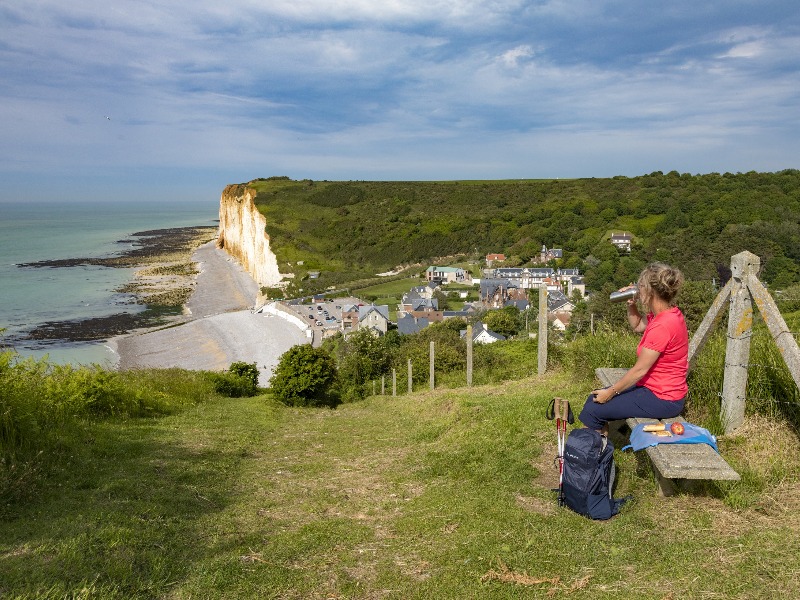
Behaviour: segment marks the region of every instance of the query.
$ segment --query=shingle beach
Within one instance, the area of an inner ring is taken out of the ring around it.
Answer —
[[[200,247],[192,254],[192,260],[198,263],[199,269],[195,289],[187,303],[190,314],[185,323],[152,331],[133,333],[112,339],[109,344],[119,357],[118,369],[174,367],[203,370],[224,370],[234,361],[255,362],[260,370],[260,385],[266,385],[282,354],[292,346],[308,342],[305,331],[278,316],[253,312],[258,290],[257,284],[234,259],[211,242]]]

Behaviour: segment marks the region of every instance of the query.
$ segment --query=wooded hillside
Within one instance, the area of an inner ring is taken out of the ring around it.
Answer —
[[[792,169],[775,173],[705,174],[654,173],[634,178],[619,177],[600,179],[421,182],[295,181],[283,176],[256,180],[248,184],[258,190],[257,205],[267,219],[267,231],[283,269],[288,261],[301,279],[308,270],[321,270],[320,287],[367,277],[402,264],[427,263],[436,258],[457,255],[476,261],[492,251],[506,254],[510,264],[522,265],[538,254],[543,244],[565,250],[559,266],[580,268],[586,275],[587,288],[597,290],[607,283],[621,285],[633,279],[645,263],[658,259],[680,266],[689,279],[710,280],[728,265],[732,255],[746,249],[762,257],[763,279],[778,288],[800,281],[800,171]],[[630,255],[618,252],[607,240],[612,232],[633,232],[635,241]]]

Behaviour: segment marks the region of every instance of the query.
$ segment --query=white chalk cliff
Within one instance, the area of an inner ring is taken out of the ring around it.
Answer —
[[[270,239],[266,232],[266,219],[258,210],[254,202],[257,192],[243,184],[234,184],[226,186],[221,196],[219,215],[219,230],[217,245],[239,261],[243,267],[261,287],[273,287],[278,285],[283,277],[279,271],[276,255],[270,250]]]

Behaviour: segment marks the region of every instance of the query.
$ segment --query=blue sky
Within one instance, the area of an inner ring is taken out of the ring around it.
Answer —
[[[0,201],[89,198],[217,199],[224,185],[274,175],[316,179],[413,180],[633,176],[658,170],[696,173],[782,170],[800,167],[800,6],[797,0],[674,0],[664,3],[628,0],[209,0],[183,1],[2,0],[0,14]]]

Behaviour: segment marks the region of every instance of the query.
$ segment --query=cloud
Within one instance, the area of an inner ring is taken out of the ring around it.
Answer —
[[[514,68],[518,66],[521,60],[530,57],[534,55],[533,48],[529,45],[521,45],[503,53],[500,57],[501,62],[508,68]]]
[[[253,172],[252,177],[289,172],[299,177],[366,178],[370,174],[408,178],[598,175],[663,170],[664,164],[696,162],[692,171],[785,167],[800,150],[796,92],[800,87],[800,8],[790,1],[696,3],[685,0],[646,9],[631,0],[389,0],[270,0],[197,1],[189,5],[175,0],[99,3],[95,0],[6,0],[0,8],[0,131],[0,174],[102,169],[172,169],[176,172]]]

